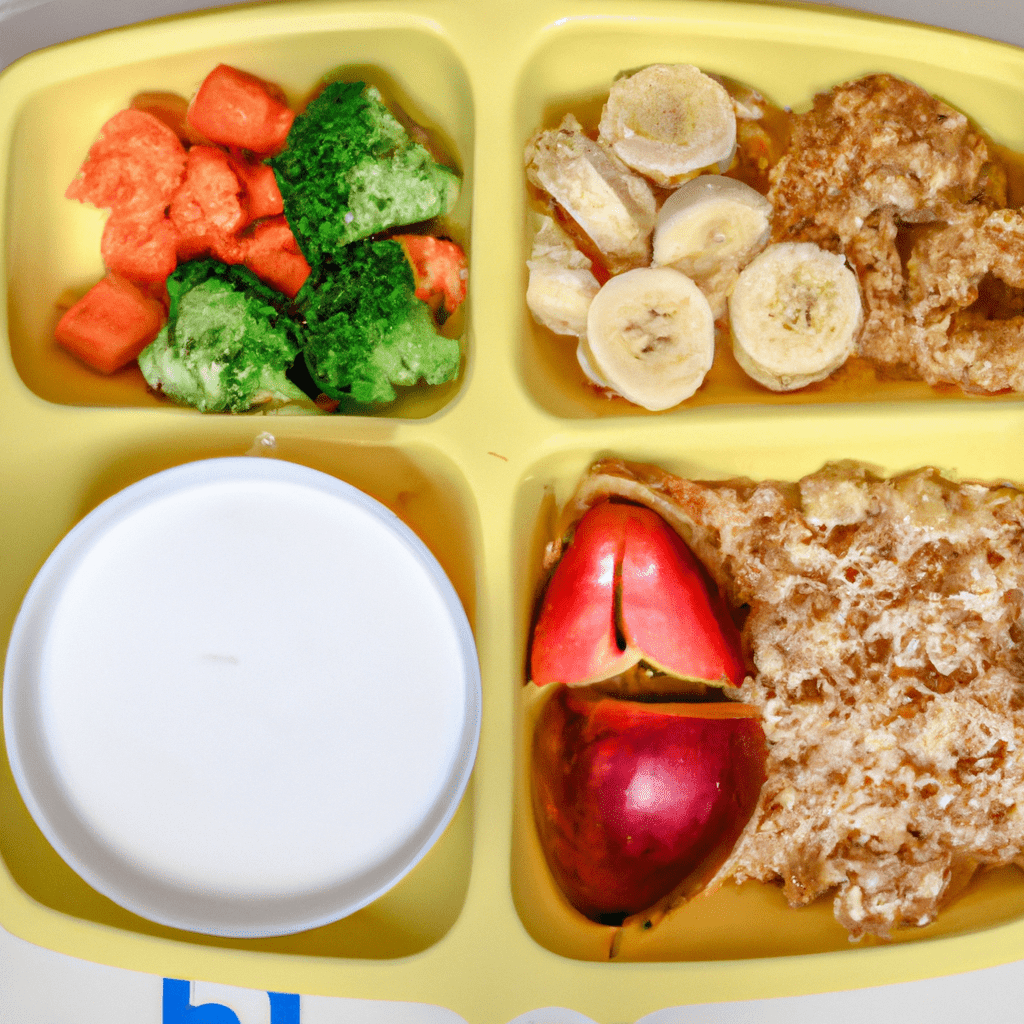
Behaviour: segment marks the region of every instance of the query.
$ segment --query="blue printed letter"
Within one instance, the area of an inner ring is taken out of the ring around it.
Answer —
[[[271,1010],[271,1024],[300,1024],[300,998],[298,994],[292,994],[268,992]]]
[[[163,982],[163,1024],[241,1024],[237,1015],[229,1007],[215,1003],[209,1003],[193,1006],[190,1002],[190,982],[165,978]]]

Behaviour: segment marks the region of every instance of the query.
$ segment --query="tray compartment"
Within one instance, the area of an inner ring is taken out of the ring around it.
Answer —
[[[59,313],[56,303],[73,301],[104,275],[99,245],[107,213],[63,196],[103,123],[141,91],[171,91],[189,98],[217,63],[228,63],[280,84],[293,107],[303,101],[322,78],[369,81],[432,133],[463,176],[463,188],[455,209],[438,224],[441,231],[468,247],[472,199],[473,105],[467,73],[449,41],[406,17],[378,17],[371,27],[317,27],[278,10],[262,36],[241,30],[220,45],[161,54],[158,37],[141,28],[121,54],[141,58],[60,77],[35,89],[28,87],[14,117],[10,143],[5,244],[10,353],[23,384],[46,401],[75,406],[151,407],[168,404],[150,393],[134,363],[107,378],[85,367],[52,340]],[[457,380],[431,388],[410,388],[391,405],[368,414],[407,418],[426,418],[446,406],[460,391],[465,374],[465,357]],[[445,333],[469,341],[464,308],[445,325]]]
[[[745,6],[740,17],[694,4],[692,19],[680,8],[664,16],[571,18],[550,27],[529,57],[517,81],[515,125],[519,162],[526,142],[539,128],[553,128],[571,111],[587,126],[596,126],[609,88],[617,73],[655,63],[687,63],[750,86],[778,105],[807,110],[815,94],[863,74],[884,70],[909,78],[966,112],[997,141],[1012,148],[1024,148],[1024,134],[1010,114],[1024,99],[1019,69],[1014,73],[1011,55],[1004,50],[992,53],[993,61],[982,66],[951,59],[955,35],[933,32],[927,40],[910,38],[901,50],[893,38],[891,22],[859,21],[856,33],[842,33],[843,16],[826,18],[814,31],[781,31],[768,15]],[[751,380],[734,360],[728,335],[720,331],[714,365],[697,394],[661,416],[684,417],[697,408],[763,406],[782,410],[807,404],[963,400],[963,392],[952,386],[935,387],[877,372],[866,361],[853,358],[826,380],[792,393],[774,393]],[[526,266],[540,214],[528,195],[523,174],[524,213],[515,256],[521,288],[519,371],[528,394],[547,413],[572,420],[649,417],[651,413],[620,398],[609,399],[590,386],[576,362],[576,338],[556,335],[535,322],[524,302],[528,275]],[[1005,401],[1005,395],[986,400]]]
[[[67,528],[113,494],[145,477],[187,461],[260,452],[330,474],[372,495],[405,521],[432,551],[453,583],[472,626],[476,616],[476,567],[479,546],[464,539],[479,536],[476,506],[464,477],[445,456],[429,446],[323,441],[286,428],[302,427],[298,418],[287,419],[271,448],[262,443],[252,421],[223,420],[231,436],[207,430],[201,436],[174,429],[139,440],[128,450],[116,435],[89,459],[95,466],[89,478],[67,477],[42,499],[74,509]],[[33,822],[18,793],[6,757],[0,775],[0,813],[6,825],[0,832],[0,856],[25,895],[63,915],[140,936],[158,936],[196,945],[296,955],[384,960],[419,953],[441,940],[460,916],[469,881],[473,843],[473,784],[472,780],[451,823],[425,857],[398,885],[369,906],[340,921],[298,934],[261,939],[224,939],[163,927],[131,914],[92,889],[62,861]],[[61,537],[51,536],[16,593],[19,601],[31,581],[31,576]],[[9,618],[13,620],[17,603],[13,600]]]
[[[869,936],[854,947],[833,917],[831,899],[826,895],[807,908],[790,909],[779,888],[754,882],[724,885],[717,893],[699,896],[645,933],[633,928],[616,940],[615,929],[591,922],[572,907],[556,885],[546,865],[533,820],[529,784],[529,760],[533,726],[546,694],[527,682],[526,656],[533,610],[544,581],[541,562],[544,546],[552,537],[555,517],[588,467],[598,458],[613,455],[633,462],[652,463],[682,477],[713,480],[741,476],[794,481],[834,458],[853,458],[873,464],[887,474],[932,464],[960,478],[1024,480],[1024,458],[1019,445],[1008,440],[1024,436],[1024,418],[1006,406],[990,408],[991,416],[975,421],[971,439],[960,436],[954,419],[941,417],[936,406],[924,419],[907,413],[882,432],[880,420],[851,409],[828,415],[806,409],[804,429],[793,431],[793,422],[761,416],[742,424],[732,419],[717,431],[664,430],[629,436],[613,445],[569,445],[539,460],[522,479],[516,496],[513,544],[515,619],[513,633],[520,670],[515,717],[514,815],[511,884],[516,909],[529,935],[548,951],[576,960],[607,961],[615,939],[615,961],[734,961],[838,952],[845,958],[888,945]],[[927,928],[898,931],[890,945],[914,943],[956,935],[970,935],[1024,919],[1024,873],[1012,866],[983,874]]]

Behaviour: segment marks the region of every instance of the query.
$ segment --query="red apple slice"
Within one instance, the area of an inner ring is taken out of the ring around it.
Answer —
[[[739,636],[706,572],[679,535],[656,513],[641,506],[620,505],[627,511],[625,527],[626,537],[621,574],[621,625],[630,658],[642,659],[660,670],[682,678],[741,686],[746,672],[739,651]]]
[[[579,520],[572,540],[548,582],[533,632],[530,661],[531,680],[538,685],[557,682],[579,685],[597,682],[624,672],[643,661],[659,670],[683,679],[739,686],[745,675],[737,632],[702,567],[675,531],[658,514],[641,506],[609,501],[594,506]]]
[[[577,524],[573,539],[555,569],[548,583],[533,633],[531,653],[531,677],[538,685],[555,681],[602,679],[621,671],[629,666],[616,629],[615,612],[616,575],[623,558],[625,535],[619,507],[606,503],[587,513]]]
[[[703,886],[724,861],[754,809],[765,777],[766,743],[755,709],[737,703],[671,704],[639,702],[599,696],[589,691],[559,687],[540,713],[534,733],[531,770],[533,805],[540,842],[555,880],[572,905],[592,920],[615,924],[656,904],[670,893],[688,893]]]

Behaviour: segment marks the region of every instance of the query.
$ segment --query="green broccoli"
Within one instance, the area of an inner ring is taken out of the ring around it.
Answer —
[[[400,244],[392,240],[364,241],[350,243],[313,273],[295,299],[305,321],[303,351],[310,374],[327,395],[340,399],[351,398],[360,403],[384,403],[397,397],[393,385],[412,385],[422,380],[431,385],[454,379],[460,364],[460,342],[437,333],[429,306],[415,297],[413,271]]]
[[[406,225],[448,212],[457,200],[460,184],[455,172],[435,162],[424,146],[414,142],[383,102],[378,90],[361,82],[333,82],[294,121],[284,150],[270,160],[283,198],[286,217],[307,261],[315,266],[347,244],[397,225]]]
[[[154,341],[140,354],[138,363],[148,384],[172,399],[205,412],[241,412],[267,402],[311,401],[285,374],[299,353],[299,328],[284,309],[285,297],[262,283],[248,269],[205,258],[183,264],[167,279],[170,304],[168,321]]]

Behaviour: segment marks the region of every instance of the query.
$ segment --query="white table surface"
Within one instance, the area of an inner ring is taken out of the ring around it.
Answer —
[[[866,1021],[899,1021],[903,1024],[965,1024],[987,1020],[1011,1023],[1024,1020],[1024,960],[1006,965],[927,981],[812,996],[668,1008],[642,1018],[642,1024],[843,1024],[862,1024]],[[0,1024],[164,1024],[162,1006],[163,978],[85,962],[31,945],[0,930]],[[26,52],[93,32],[161,16],[215,6],[211,0],[0,0],[0,70]],[[1018,0],[846,0],[838,6],[951,28],[1024,46],[1024,5]],[[460,1024],[463,1018],[439,1006],[299,995],[301,1024]],[[190,1004],[218,1003],[231,1009],[239,1024],[273,1024],[267,993],[205,983],[191,984]],[[514,1024],[592,1024],[591,1019],[571,1010],[571,993],[567,993],[565,1008],[543,1008],[515,1019]],[[217,7],[239,0],[216,0]]]

